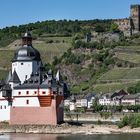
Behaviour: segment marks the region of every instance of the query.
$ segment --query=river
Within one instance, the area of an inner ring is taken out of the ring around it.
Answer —
[[[117,134],[101,135],[63,135],[47,134],[16,134],[12,133],[14,134],[5,134],[0,136],[0,140],[140,140],[140,134]]]

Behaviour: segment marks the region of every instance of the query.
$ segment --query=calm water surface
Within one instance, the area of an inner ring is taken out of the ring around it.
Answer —
[[[46,134],[6,134],[1,136],[0,135],[0,140],[140,140],[140,134],[122,134],[118,135],[120,134],[104,135],[62,135]]]

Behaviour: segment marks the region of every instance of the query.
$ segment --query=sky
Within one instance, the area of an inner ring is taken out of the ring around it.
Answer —
[[[19,25],[36,22],[38,21],[51,20],[69,19],[73,20],[77,19],[80,20],[101,19],[105,19],[124,18],[129,17],[130,13],[130,5],[133,4],[140,4],[140,0],[0,0],[0,28],[3,28],[7,26]]]

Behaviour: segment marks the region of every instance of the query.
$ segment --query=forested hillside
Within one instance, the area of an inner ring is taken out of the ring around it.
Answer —
[[[98,92],[96,93],[105,92],[109,92],[121,89],[126,89],[133,93],[137,86],[137,84],[140,80],[140,75],[139,71],[140,67],[140,60],[139,56],[140,50],[140,38],[139,34],[128,37],[124,37],[123,33],[119,31],[116,24],[114,24],[112,20],[99,20],[79,21],[77,20],[73,21],[62,20],[58,21],[47,21],[32,23],[26,25],[14,26],[5,28],[0,30],[0,78],[4,78],[7,71],[12,67],[10,62],[13,56],[15,50],[20,46],[21,42],[20,43],[21,34],[28,30],[32,33],[33,39],[33,46],[39,50],[41,54],[42,59],[46,69],[52,68],[55,72],[58,68],[62,73],[63,77],[68,84],[70,89],[71,93],[77,93]],[[129,90],[132,86],[134,90]]]

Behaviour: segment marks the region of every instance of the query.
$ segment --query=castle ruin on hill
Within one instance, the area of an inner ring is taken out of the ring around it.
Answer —
[[[118,26],[119,30],[123,31],[126,36],[134,34],[140,32],[140,5],[136,4],[135,5],[131,5],[130,8],[130,16],[129,18],[119,19],[115,19],[114,21]]]

